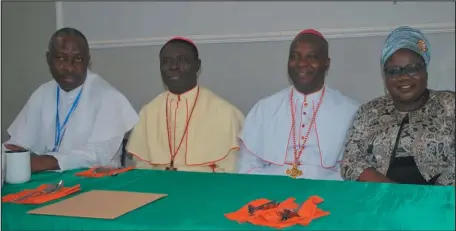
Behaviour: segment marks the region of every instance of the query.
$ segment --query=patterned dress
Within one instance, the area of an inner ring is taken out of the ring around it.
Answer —
[[[344,157],[341,163],[341,173],[344,179],[355,181],[365,169],[372,168],[389,177],[397,177],[403,171],[402,179],[396,181],[403,183],[455,185],[455,92],[429,90],[429,99],[422,109],[410,112],[401,112],[396,109],[390,96],[383,96],[373,100],[361,106],[353,122],[345,147]],[[420,174],[409,174],[409,170],[404,170],[414,166]]]

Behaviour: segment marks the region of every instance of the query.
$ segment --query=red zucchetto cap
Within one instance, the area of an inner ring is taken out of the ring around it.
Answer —
[[[196,44],[190,39],[185,37],[179,36],[175,36],[177,37],[173,37],[169,40],[166,42],[168,43],[175,40],[179,40],[187,42],[191,44],[196,47]]]
[[[327,42],[327,41],[323,35],[318,31],[314,29],[307,29],[305,30],[304,30],[298,33],[299,34],[295,37],[297,37],[304,34],[309,34],[314,35],[319,37]]]

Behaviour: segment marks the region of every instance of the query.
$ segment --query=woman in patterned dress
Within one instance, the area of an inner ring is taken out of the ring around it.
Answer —
[[[389,35],[383,47],[381,61],[383,72],[384,81],[389,94],[375,99],[361,106],[353,122],[347,141],[343,159],[341,163],[341,173],[344,179],[355,181],[437,185],[455,185],[455,91],[436,91],[427,88],[428,80],[427,68],[429,64],[431,48],[429,42],[423,33],[416,29],[408,27],[399,27]]]

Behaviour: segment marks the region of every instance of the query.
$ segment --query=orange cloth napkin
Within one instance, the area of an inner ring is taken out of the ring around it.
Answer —
[[[111,168],[99,167],[95,167],[88,169],[88,170],[77,173],[76,176],[79,176],[93,178],[101,178],[101,177],[117,175],[128,171],[134,169],[134,166],[130,166],[132,167],[123,168],[119,169],[120,168]],[[95,172],[96,169],[99,172]]]
[[[8,203],[25,204],[40,204],[48,202],[54,200],[59,199],[74,193],[80,191],[80,186],[79,184],[75,186],[71,187],[63,187],[56,191],[51,193],[45,193],[41,191],[45,190],[48,186],[47,184],[44,184],[34,189],[27,189],[17,193],[13,193],[2,197],[2,202]]]
[[[263,198],[251,202],[244,206],[236,212],[225,214],[226,218],[242,223],[247,222],[260,226],[265,226],[275,228],[284,228],[299,224],[305,226],[309,225],[312,220],[324,216],[331,214],[316,207],[324,200],[317,196],[311,196],[300,206],[295,202],[295,198],[289,198],[275,206],[269,206],[269,208],[261,210],[255,210],[251,215],[248,210],[249,205],[255,207],[263,205],[271,201]],[[284,219],[283,214],[290,211],[290,215],[288,219]]]

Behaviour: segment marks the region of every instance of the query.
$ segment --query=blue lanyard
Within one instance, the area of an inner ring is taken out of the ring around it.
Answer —
[[[78,94],[71,107],[62,125],[60,125],[59,106],[60,91],[59,86],[57,86],[56,109],[56,119],[55,138],[55,142],[54,146],[53,151],[54,152],[58,150],[60,145],[63,138],[64,132],[65,134],[66,129],[64,130],[62,136],[61,134],[62,130],[63,130],[72,114],[75,110],[79,102],[80,96],[81,96],[82,88],[81,89]]]

